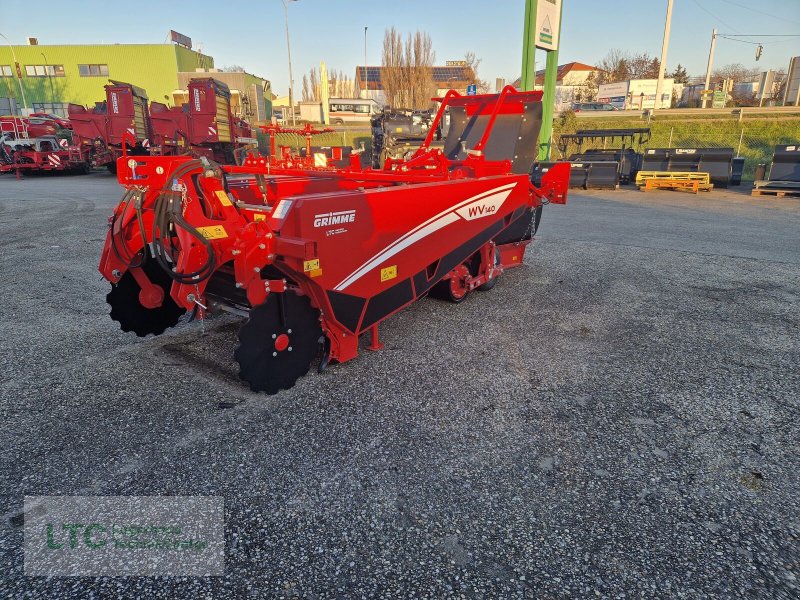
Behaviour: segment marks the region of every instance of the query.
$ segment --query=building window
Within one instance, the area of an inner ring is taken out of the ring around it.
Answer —
[[[65,74],[63,65],[26,65],[26,75],[29,77],[64,77]]]
[[[89,77],[108,76],[109,74],[108,65],[102,64],[85,64],[81,65],[78,65],[80,77]]]
[[[13,77],[13,71],[11,66],[7,65],[0,65],[0,76],[5,77]]]

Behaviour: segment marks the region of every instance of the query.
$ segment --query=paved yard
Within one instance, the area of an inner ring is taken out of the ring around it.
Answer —
[[[112,177],[98,173],[82,177],[0,178],[0,347],[4,361],[0,377],[0,529],[0,597],[436,597],[798,597],[800,561],[799,479],[800,331],[800,199],[757,199],[735,191],[694,195],[626,191],[572,194],[568,207],[546,207],[539,235],[523,267],[506,273],[492,292],[476,294],[459,306],[425,299],[390,320],[381,333],[387,349],[303,378],[293,389],[275,396],[252,394],[239,382],[233,354],[238,323],[233,317],[180,325],[157,339],[123,334],[107,316],[106,285],[96,270],[108,216],[120,193]],[[24,495],[223,495],[226,514],[226,572],[221,578],[24,578],[21,509]]]

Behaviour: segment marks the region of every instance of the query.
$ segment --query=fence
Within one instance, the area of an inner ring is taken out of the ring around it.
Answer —
[[[745,161],[743,179],[752,180],[757,164],[767,164],[771,161],[775,145],[800,143],[800,119],[785,118],[773,120],[755,121],[742,123],[718,120],[714,122],[695,122],[687,121],[679,123],[661,122],[650,122],[651,138],[643,148],[732,148],[736,157],[743,157]],[[584,129],[600,129],[608,127],[640,127],[646,124],[612,124],[602,123]],[[598,141],[590,145],[584,143],[583,148],[602,147],[602,142]]]

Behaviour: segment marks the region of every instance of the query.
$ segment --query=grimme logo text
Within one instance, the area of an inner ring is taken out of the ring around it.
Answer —
[[[208,546],[208,541],[185,538],[181,526],[157,526],[123,525],[100,523],[48,523],[45,527],[45,543],[48,550],[61,551],[84,549],[99,550],[105,548],[124,549],[189,550],[200,551]]]
[[[349,211],[332,212],[323,214],[315,215],[314,224],[315,228],[323,227],[345,223],[351,223],[355,221],[356,211],[354,210],[347,210]]]

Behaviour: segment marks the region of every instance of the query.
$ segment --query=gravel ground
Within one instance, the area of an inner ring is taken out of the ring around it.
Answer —
[[[506,273],[492,292],[478,293],[459,306],[425,299],[391,319],[381,331],[386,349],[305,377],[293,389],[275,396],[255,395],[239,384],[232,356],[238,324],[234,318],[180,325],[161,337],[142,339],[121,332],[107,316],[106,284],[95,271],[109,214],[120,193],[112,177],[99,173],[82,177],[0,178],[0,345],[4,365],[0,375],[0,561],[0,598],[178,597],[527,597],[796,598],[800,592],[798,414],[800,391],[800,199],[757,199],[734,191],[694,195],[626,191],[572,194],[568,207],[547,207],[538,238],[523,267]],[[24,578],[21,509],[24,495],[213,495],[225,499],[226,565],[224,578]]]

